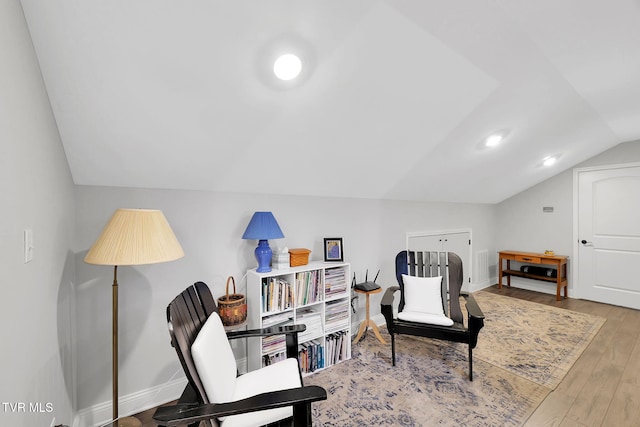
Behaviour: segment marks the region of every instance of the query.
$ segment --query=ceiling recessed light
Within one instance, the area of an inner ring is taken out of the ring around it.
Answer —
[[[545,166],[549,166],[553,165],[556,161],[557,160],[556,157],[548,157],[543,160],[543,165]]]
[[[500,135],[496,134],[496,135],[489,136],[485,141],[485,146],[490,147],[494,147],[498,145],[502,140],[503,139],[502,135]]]
[[[300,58],[293,54],[284,54],[277,58],[272,69],[277,77],[282,80],[291,80],[295,78],[300,74],[302,65]]]

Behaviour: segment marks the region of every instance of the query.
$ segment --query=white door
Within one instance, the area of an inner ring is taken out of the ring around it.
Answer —
[[[580,298],[632,308],[640,310],[640,165],[607,169],[578,171],[577,175],[578,189],[578,254],[577,285]]]

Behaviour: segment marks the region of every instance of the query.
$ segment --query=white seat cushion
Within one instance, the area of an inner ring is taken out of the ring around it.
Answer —
[[[441,315],[409,311],[404,310],[398,313],[398,319],[407,321],[423,323],[437,325],[448,326],[452,326],[454,323],[454,321],[443,314]]]
[[[234,394],[234,400],[238,400],[258,394],[273,391],[301,387],[301,383],[297,359],[290,358],[285,360],[245,374],[237,378]],[[237,427],[260,426],[293,416],[293,407],[285,407],[231,416],[225,418],[220,427]]]
[[[442,291],[442,276],[432,277],[417,277],[404,274],[402,276],[404,291],[404,297],[405,305],[402,312],[398,313],[398,318],[402,320],[431,324],[447,326],[451,326],[455,322],[444,315]]]

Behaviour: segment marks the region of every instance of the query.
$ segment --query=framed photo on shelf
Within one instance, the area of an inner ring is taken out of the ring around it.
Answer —
[[[324,238],[324,261],[326,262],[337,261],[342,262],[344,257],[343,256],[343,243],[342,238]]]

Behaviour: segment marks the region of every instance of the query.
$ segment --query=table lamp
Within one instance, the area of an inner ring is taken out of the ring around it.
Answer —
[[[89,264],[114,266],[114,275],[112,291],[112,372],[113,426],[141,426],[140,421],[132,417],[119,419],[118,414],[118,294],[117,267],[122,264],[127,266],[158,263],[175,260],[184,256],[183,250],[162,212],[158,210],[134,209],[118,209],[107,224],[101,234],[85,256],[84,261]]]
[[[283,238],[284,235],[272,213],[273,212],[255,212],[252,217],[241,239],[250,240],[259,240],[258,245],[255,250],[255,255],[258,265],[256,272],[271,272],[270,264],[272,256],[272,252],[267,239],[272,239]]]

